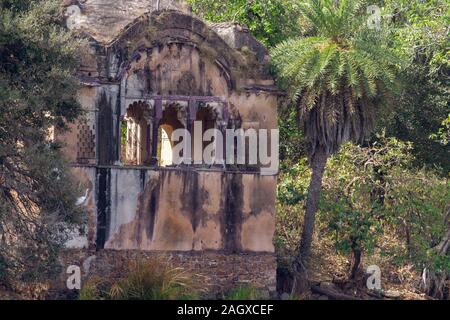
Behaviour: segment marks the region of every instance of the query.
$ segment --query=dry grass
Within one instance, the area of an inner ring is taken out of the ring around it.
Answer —
[[[186,300],[197,299],[204,289],[199,287],[193,275],[181,268],[174,268],[160,258],[155,258],[147,260],[139,260],[130,264],[124,276],[114,280],[96,277],[88,280],[83,287],[80,293],[80,300]]]

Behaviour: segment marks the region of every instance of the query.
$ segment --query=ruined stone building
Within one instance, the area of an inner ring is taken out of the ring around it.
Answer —
[[[193,15],[186,6],[174,1],[140,0],[87,0],[82,1],[66,1],[69,26],[88,37],[90,49],[84,56],[79,72],[82,85],[78,97],[86,114],[69,131],[57,134],[57,139],[63,143],[76,177],[84,190],[88,190],[86,204],[89,215],[87,244],[91,249],[136,250],[176,253],[182,261],[205,260],[205,265],[229,271],[221,273],[233,275],[235,281],[257,279],[263,286],[275,282],[274,246],[276,175],[261,175],[260,165],[173,165],[171,135],[174,130],[184,128],[193,133],[193,121],[202,121],[203,130],[214,128],[222,132],[229,128],[277,129],[277,90],[267,70],[268,55],[266,49],[242,26],[226,23],[214,24],[208,23]],[[221,261],[219,266],[209,263],[215,259]]]

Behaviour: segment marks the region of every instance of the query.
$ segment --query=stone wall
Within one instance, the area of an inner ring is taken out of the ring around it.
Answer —
[[[199,253],[191,252],[155,252],[102,250],[98,252],[90,254],[86,251],[67,251],[61,258],[64,271],[70,265],[78,265],[81,269],[83,282],[90,278],[100,277],[107,280],[118,279],[125,275],[125,271],[132,261],[148,261],[156,258],[171,267],[181,268],[191,276],[204,291],[203,298],[219,299],[232,289],[240,285],[250,285],[259,289],[264,298],[276,298],[276,259],[274,254],[226,254],[222,252],[213,252],[207,251]],[[60,287],[59,291],[63,293],[67,275],[63,273],[58,281],[53,284],[53,291]]]
[[[134,250],[180,251],[223,250],[230,253],[239,252],[275,252],[272,241],[275,230],[275,203],[276,177],[249,173],[229,172],[190,168],[180,169],[162,169],[110,167],[98,168],[80,167],[73,170],[78,179],[89,192],[85,205],[87,209],[89,219],[88,238],[92,247],[109,249]]]

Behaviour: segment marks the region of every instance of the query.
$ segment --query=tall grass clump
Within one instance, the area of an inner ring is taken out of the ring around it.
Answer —
[[[252,286],[248,285],[240,285],[227,292],[229,293],[225,296],[225,300],[235,301],[252,300],[258,300],[262,299],[262,297],[258,289]]]
[[[80,299],[85,300],[190,300],[197,299],[201,291],[192,278],[192,275],[183,269],[172,267],[160,259],[143,260],[132,263],[125,275],[117,280],[102,280],[93,278],[87,281],[80,292]]]

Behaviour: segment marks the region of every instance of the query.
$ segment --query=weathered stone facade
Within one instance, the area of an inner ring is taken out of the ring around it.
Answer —
[[[261,165],[170,165],[171,158],[166,158],[171,146],[167,139],[175,129],[184,128],[195,134],[193,121],[201,121],[205,127],[223,132],[227,129],[277,129],[277,90],[266,68],[268,57],[266,49],[247,32],[246,28],[233,24],[208,24],[191,14],[186,6],[174,1],[138,0],[126,1],[86,0],[65,2],[78,13],[69,17],[74,28],[90,38],[90,49],[84,56],[79,74],[82,85],[79,94],[79,101],[86,112],[84,118],[72,126],[70,132],[57,134],[57,139],[64,143],[67,156],[73,164],[73,171],[83,188],[89,190],[85,205],[89,213],[88,230],[89,249],[134,250],[165,252],[198,252],[200,258],[202,252],[212,252],[231,268],[235,260],[233,254],[249,254],[253,257],[273,256],[274,248],[272,242],[275,226],[275,206],[276,176],[261,175]],[[254,265],[259,258],[241,258],[238,265]],[[273,276],[266,278],[274,281],[275,266],[270,263],[267,267]]]

